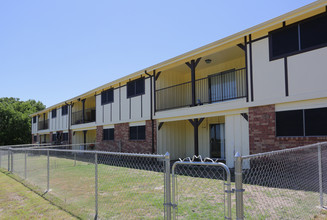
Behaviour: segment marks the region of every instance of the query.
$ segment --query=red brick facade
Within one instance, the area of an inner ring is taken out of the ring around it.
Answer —
[[[270,151],[277,150],[305,145],[325,141],[327,140],[327,137],[276,137],[275,114],[275,105],[265,105],[267,106],[249,107],[249,134],[250,154],[252,154]]]
[[[98,141],[97,150],[101,150],[117,152],[143,153],[152,153],[152,121],[147,119],[145,127],[146,131],[146,136],[145,140],[129,140],[129,123],[125,123],[115,124],[114,129],[114,140],[103,140],[103,126],[97,126],[96,143]],[[153,136],[154,138],[154,154],[157,150],[156,145],[156,122],[154,119],[154,132]]]

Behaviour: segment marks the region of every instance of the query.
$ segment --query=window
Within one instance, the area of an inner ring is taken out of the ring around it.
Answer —
[[[130,127],[130,140],[145,140],[145,126],[132,126],[134,127]]]
[[[301,45],[301,49],[305,49],[313,47],[317,45],[327,44],[327,16],[318,16],[320,17],[303,22],[300,26]]]
[[[290,111],[276,112],[276,135],[279,136],[327,136],[327,126],[326,128],[327,120],[327,108],[315,108],[317,109],[312,109],[298,110]]]
[[[294,111],[290,111],[276,112],[276,135],[279,136],[304,136],[303,123],[303,111],[301,110],[296,110]]]
[[[68,141],[68,133],[63,133],[63,139],[61,140],[65,141]]]
[[[285,28],[283,28],[277,31],[270,35],[272,57],[276,57],[291,53],[299,50],[298,28],[298,25],[293,25],[293,26]]]
[[[270,59],[275,59],[298,53],[303,52],[325,46],[327,45],[327,17],[326,13],[324,13],[313,17],[285,27],[276,30],[269,33],[270,51]]]
[[[34,142],[37,142],[37,135],[35,135],[33,136]]]
[[[103,140],[114,140],[114,128],[110,128],[108,129],[103,129]]]
[[[36,123],[36,116],[34,116],[33,119],[33,123]]]
[[[62,115],[67,115],[68,113],[68,105],[64,105],[63,107],[62,105]]]
[[[108,89],[110,90],[103,91],[101,94],[101,105],[106,105],[104,104],[112,103],[114,100],[114,89]]]
[[[129,98],[135,96],[141,95],[145,93],[145,78],[143,77],[129,82],[127,84],[127,98]]]
[[[55,142],[57,139],[57,134],[52,134],[52,142]]]
[[[56,115],[57,111],[58,110],[54,109],[52,111],[52,118],[56,118]]]
[[[316,109],[310,109],[304,110],[305,116],[305,135],[308,136],[320,136],[327,135],[327,108],[318,108]]]

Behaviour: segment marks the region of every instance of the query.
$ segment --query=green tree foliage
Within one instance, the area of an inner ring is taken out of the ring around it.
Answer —
[[[19,98],[14,98],[0,98],[0,145],[4,145],[25,144],[31,143],[31,119],[29,115],[35,112],[45,109],[45,105],[39,101],[37,102],[34,100],[20,101]]]

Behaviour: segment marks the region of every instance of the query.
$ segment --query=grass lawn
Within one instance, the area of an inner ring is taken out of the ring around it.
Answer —
[[[37,194],[12,178],[10,174],[1,169],[0,175],[0,219],[76,219],[70,214],[64,211],[58,207],[52,204],[48,201]]]

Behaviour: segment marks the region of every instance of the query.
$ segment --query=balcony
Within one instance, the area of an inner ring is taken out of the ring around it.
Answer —
[[[47,120],[39,121],[38,124],[38,130],[45,130],[49,128],[49,119],[45,119]]]
[[[81,124],[86,123],[95,122],[96,118],[96,109],[94,106],[93,108],[89,108],[84,110],[83,112],[83,110],[75,112],[72,113],[72,125]],[[84,111],[84,115],[83,113]]]
[[[246,72],[244,67],[240,69],[232,70],[218,73],[207,76],[207,77],[195,80],[195,89],[196,105],[206,104],[220,102],[228,100],[243,98],[247,96],[246,79]],[[164,88],[158,89],[155,91],[156,101],[156,110],[158,111],[185,107],[192,106],[192,81],[191,81],[171,86]]]

